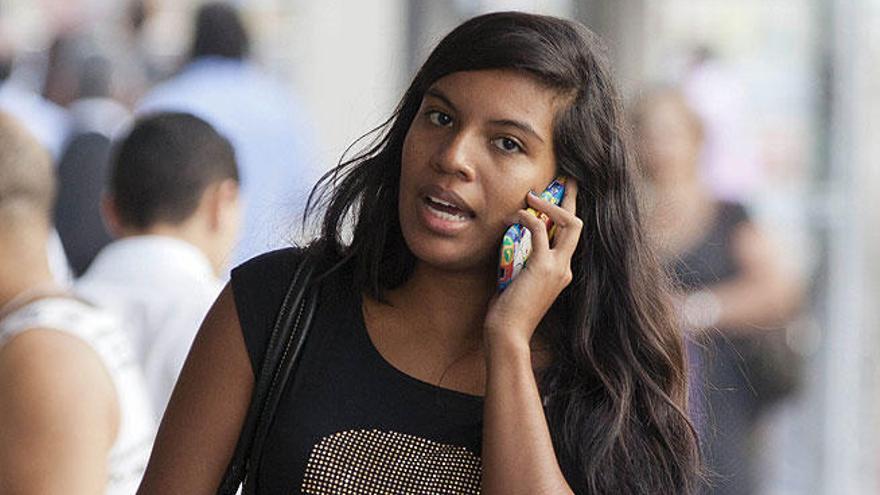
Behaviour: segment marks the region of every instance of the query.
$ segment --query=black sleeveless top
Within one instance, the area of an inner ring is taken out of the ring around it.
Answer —
[[[687,291],[699,290],[718,283],[725,282],[737,276],[739,271],[733,252],[733,236],[738,228],[749,221],[749,216],[743,205],[735,202],[720,202],[717,206],[714,220],[710,229],[700,241],[688,251],[675,260],[672,266],[677,279]]]
[[[757,483],[752,442],[753,429],[762,400],[761,375],[756,365],[764,356],[754,351],[763,343],[751,334],[736,335],[722,328],[704,334],[699,340],[699,346],[689,341],[688,354],[691,368],[690,399],[691,414],[700,433],[703,462],[713,478],[711,487],[704,487],[702,493],[714,495],[741,495],[755,493]],[[717,204],[712,226],[699,242],[670,265],[682,287],[688,292],[700,290],[735,279],[741,271],[734,254],[734,237],[738,229],[751,221],[744,205],[734,202],[721,202]]]
[[[295,376],[287,385],[268,435],[257,480],[260,494],[403,493],[462,494],[479,493],[483,399],[435,386],[402,373],[384,359],[370,341],[363,318],[361,294],[353,289],[352,269],[346,263],[322,281],[316,315]],[[258,372],[279,308],[302,252],[292,248],[266,253],[233,269],[231,284],[243,334],[253,369]]]

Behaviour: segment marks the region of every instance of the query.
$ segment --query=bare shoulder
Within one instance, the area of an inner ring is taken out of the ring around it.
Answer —
[[[176,493],[201,494],[214,493],[232,454],[249,405],[254,378],[241,330],[231,288],[228,283],[210,310],[199,330],[163,417],[156,443],[139,494]]]
[[[114,385],[101,358],[87,343],[74,336],[60,331],[48,329],[33,329],[20,333],[0,349],[0,398],[4,407],[0,408],[0,415],[5,419],[16,420],[15,413],[24,413],[26,422],[45,421],[72,422],[78,420],[78,416],[94,417],[96,413],[104,417],[112,417],[116,412],[116,401]]]
[[[4,425],[0,432],[0,491],[19,493],[18,488],[23,487],[33,490],[43,487],[48,493],[63,487],[67,493],[80,493],[79,489],[102,488],[106,478],[106,457],[115,440],[119,422],[119,410],[113,383],[100,357],[87,343],[72,335],[52,329],[30,329],[14,337],[0,349],[0,424]]]

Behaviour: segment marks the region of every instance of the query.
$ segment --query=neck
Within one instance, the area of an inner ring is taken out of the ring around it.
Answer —
[[[0,236],[0,307],[5,306],[18,296],[32,289],[54,285],[55,281],[50,268],[47,255],[47,242],[48,234],[43,232],[18,232],[8,231],[6,235]]]
[[[483,324],[490,299],[494,295],[495,279],[484,272],[451,272],[429,266],[424,263],[418,263],[410,279],[401,287],[390,292],[387,299],[395,306],[424,322],[424,328],[447,342],[468,343],[479,342],[482,338]]]
[[[181,225],[155,224],[147,228],[134,230],[134,229],[124,231],[121,237],[126,238],[140,236],[157,236],[166,237],[183,241],[197,248],[201,253],[207,257],[216,274],[222,262],[214,259],[212,245],[207,236],[203,234],[194,226],[185,223]]]

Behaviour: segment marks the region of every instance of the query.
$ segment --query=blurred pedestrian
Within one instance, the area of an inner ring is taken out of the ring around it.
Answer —
[[[693,410],[701,430],[707,468],[715,475],[714,486],[707,492],[714,494],[747,495],[755,493],[757,455],[750,447],[758,414],[767,403],[777,400],[796,369],[783,370],[747,357],[763,350],[763,357],[778,359],[785,355],[783,350],[759,347],[771,345],[765,337],[780,331],[799,303],[801,291],[797,278],[786,271],[774,243],[750,217],[742,204],[717,198],[702,177],[700,167],[703,142],[703,123],[679,91],[672,89],[658,89],[647,94],[635,107],[634,116],[642,158],[649,184],[647,190],[651,211],[649,222],[662,257],[685,291],[681,305],[683,322],[697,345],[690,345]]]
[[[101,201],[110,152],[111,141],[131,123],[131,112],[120,102],[118,87],[123,85],[124,73],[109,51],[87,36],[70,33],[54,42],[56,65],[69,71],[69,99],[67,105],[70,124],[68,136],[58,164],[58,179],[59,189],[54,212],[55,222],[74,276],[81,276],[100,250],[113,239],[101,217]],[[53,72],[59,76],[64,71],[60,68]]]
[[[69,129],[69,117],[66,110],[46,100],[19,82],[14,80],[15,54],[12,42],[0,31],[0,110],[17,119],[20,125],[24,126],[52,156],[53,160],[59,158]],[[58,232],[53,227],[51,231],[47,249],[52,273],[58,283],[65,286],[72,282],[74,275],[71,269]]]
[[[291,91],[267,75],[249,60],[250,39],[239,13],[231,5],[220,3],[207,3],[200,8],[196,17],[194,39],[188,61],[179,74],[154,89],[140,103],[139,112],[166,110],[186,111],[204,119],[229,138],[235,148],[241,170],[244,207],[243,233],[232,260],[237,263],[262,252],[289,244],[288,234],[299,219],[309,191],[323,171],[312,163],[312,131],[303,105],[292,96]]]
[[[115,319],[84,301],[74,297],[53,281],[45,251],[51,225],[50,214],[55,187],[51,159],[34,138],[9,116],[0,115],[0,426],[0,493],[44,493],[129,495],[134,492],[146,463],[155,430],[146,389],[131,346]]]
[[[127,0],[125,15],[120,19],[123,38],[122,43],[133,67],[139,69],[141,84],[137,85],[136,89],[143,89],[147,86],[151,86],[170,76],[174,70],[173,63],[168,62],[150,46],[152,31],[151,29],[159,11],[156,0]],[[139,96],[144,96],[141,90]],[[173,56],[166,58],[173,60]]]
[[[52,157],[56,159],[60,156],[69,128],[69,119],[66,109],[44,98],[38,93],[16,79],[15,48],[11,40],[0,32],[0,110],[13,116],[49,151]]]
[[[77,293],[120,316],[135,342],[137,357],[144,369],[154,408],[161,416],[198,327],[222,287],[218,274],[224,272],[238,232],[240,215],[238,173],[234,152],[229,142],[204,121],[192,115],[179,113],[162,113],[141,118],[118,146],[111,163],[105,211],[108,222],[118,239],[104,248],[75,287]]]

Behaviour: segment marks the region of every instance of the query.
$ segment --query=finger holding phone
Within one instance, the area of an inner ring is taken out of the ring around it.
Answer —
[[[490,346],[500,339],[527,346],[538,324],[561,292],[572,281],[571,260],[581,234],[583,223],[575,214],[577,183],[573,179],[559,178],[555,182],[564,183],[564,195],[559,206],[531,192],[525,197],[528,208],[520,209],[511,219],[511,223],[516,223],[528,230],[531,246],[525,265],[514,280],[499,280],[499,292],[491,301],[484,325],[486,344]],[[502,251],[502,266],[506,254]],[[537,217],[536,213],[540,214],[544,219]]]

